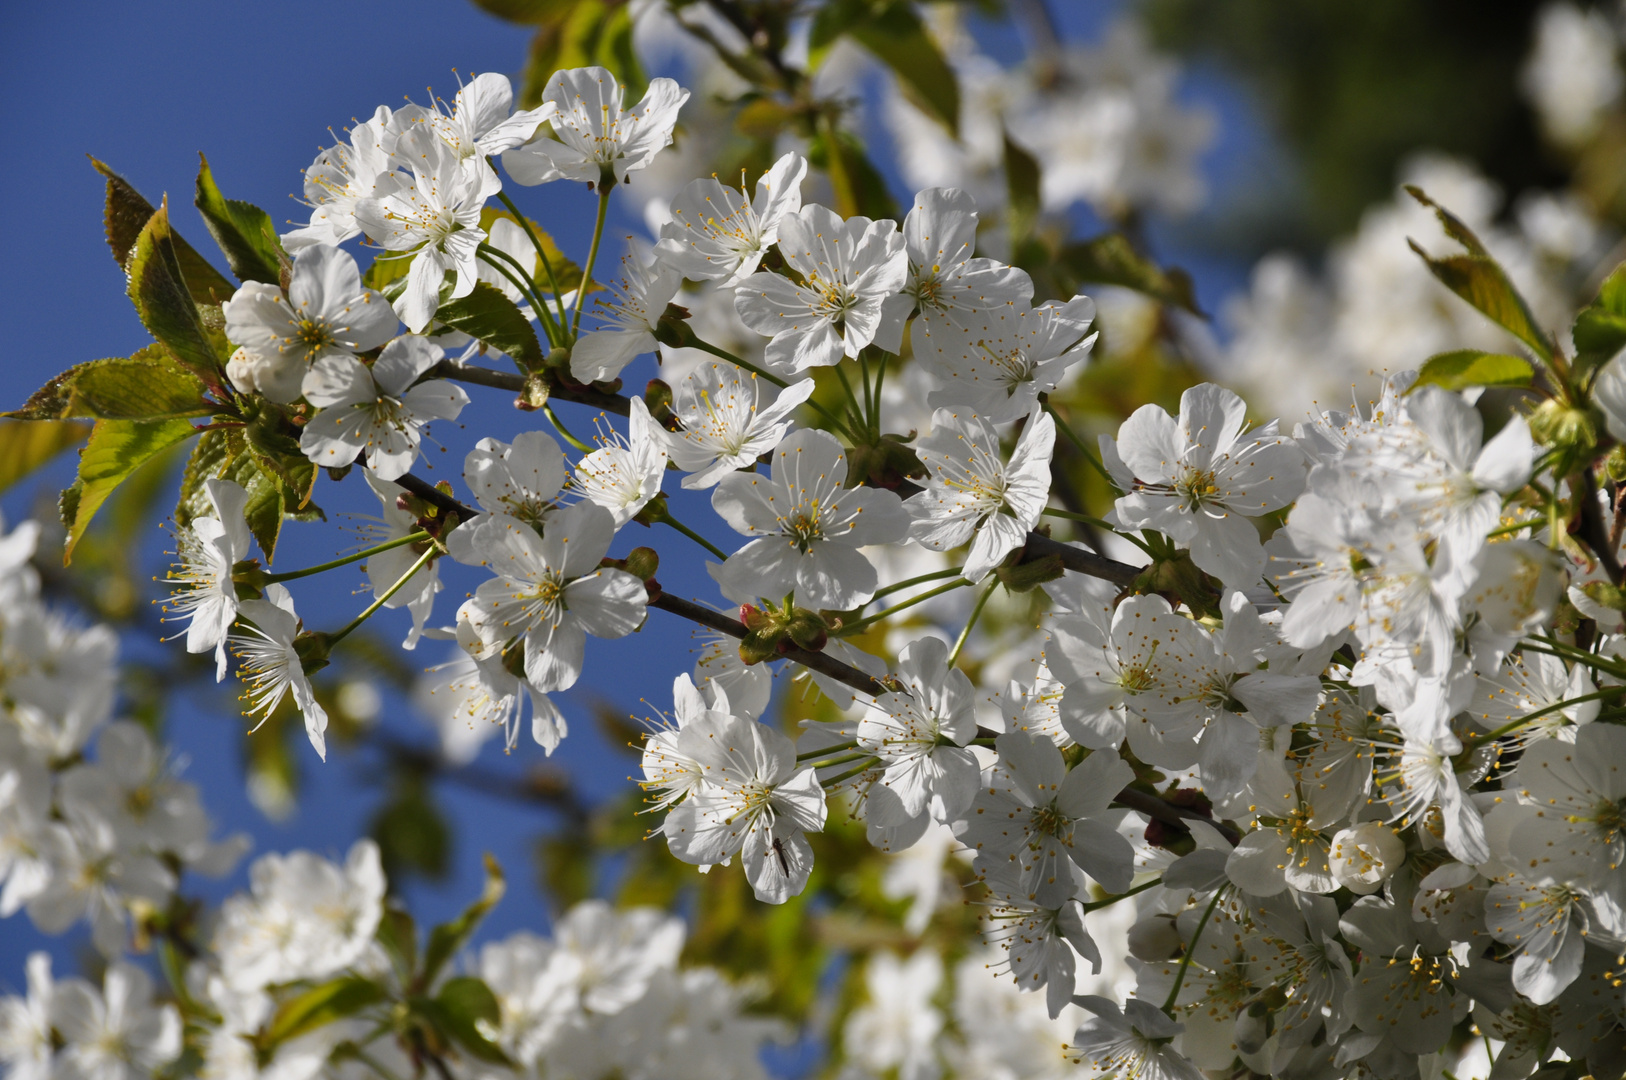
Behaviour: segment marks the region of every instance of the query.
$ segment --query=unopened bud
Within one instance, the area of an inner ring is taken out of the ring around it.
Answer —
[[[824,620],[817,613],[806,609],[796,608],[788,624],[787,631],[789,639],[799,646],[809,651],[816,652],[821,651],[828,642],[828,628]]]
[[[330,664],[329,656],[332,642],[330,634],[322,632],[311,632],[307,631],[297,635],[292,642],[295,654],[300,658],[302,670],[309,676]]]
[[[659,555],[654,549],[641,546],[632,550],[623,561],[625,570],[641,580],[647,580],[654,577],[659,568]]]
[[[1181,946],[1180,934],[1172,918],[1165,915],[1153,915],[1141,919],[1130,927],[1127,937],[1128,950],[1132,956],[1149,963],[1155,963],[1169,959],[1178,954]]]
[[[542,373],[533,373],[528,376],[524,385],[514,403],[516,408],[525,411],[534,411],[543,407],[547,402],[551,388],[550,380]],[[562,351],[566,352],[566,366],[568,366],[568,350],[555,350],[548,357],[551,366],[554,354]]]
[[[1405,858],[1405,845],[1392,828],[1382,822],[1368,821],[1339,831],[1332,839],[1329,866],[1334,877],[1340,885],[1359,895],[1375,893],[1398,869]]]

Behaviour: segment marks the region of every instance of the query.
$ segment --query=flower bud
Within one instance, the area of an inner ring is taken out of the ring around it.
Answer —
[[[1389,826],[1381,822],[1369,821],[1342,830],[1333,837],[1329,862],[1332,874],[1340,885],[1359,895],[1375,893],[1387,879],[1395,873],[1405,858],[1405,844]]]
[[[1181,942],[1180,935],[1172,919],[1165,915],[1153,915],[1141,919],[1130,927],[1127,937],[1128,952],[1136,958],[1149,963],[1155,963],[1170,959],[1179,953]]]

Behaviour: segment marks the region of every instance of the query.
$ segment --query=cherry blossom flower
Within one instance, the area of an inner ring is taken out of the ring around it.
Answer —
[[[536,528],[540,528],[548,511],[555,508],[557,498],[567,478],[567,462],[556,441],[544,432],[528,431],[517,434],[511,444],[488,437],[481,439],[465,458],[464,478],[482,508],[492,513],[506,515]]]
[[[681,484],[690,490],[713,487],[731,471],[750,468],[760,456],[776,448],[790,429],[789,413],[813,394],[814,382],[810,379],[790,384],[768,406],[761,405],[766,383],[758,376],[721,361],[699,366],[676,387],[672,408],[681,426],[666,436],[672,462],[689,474]]]
[[[635,251],[622,260],[623,274],[619,282],[608,285],[614,299],[607,303],[601,299],[595,301],[600,317],[609,325],[583,333],[571,350],[571,374],[578,382],[612,381],[638,355],[656,351],[655,326],[682,283],[682,274],[660,260],[648,261]]]
[[[479,641],[477,660],[504,654],[512,642],[522,640],[525,676],[530,685],[543,693],[570,688],[581,675],[586,634],[610,638],[623,637],[643,624],[648,598],[642,581],[622,570],[599,567],[616,530],[612,513],[593,502],[582,502],[551,515],[543,536],[515,519],[501,514],[484,515],[452,532],[448,540],[449,553],[460,563],[488,568],[494,573],[459,610],[459,622],[468,621]]]
[[[998,435],[988,422],[974,415],[960,416],[940,408],[934,415],[932,433],[919,441],[915,450],[931,476],[926,489],[908,500],[904,507],[911,517],[910,539],[935,550],[946,550],[972,542],[961,574],[971,582],[980,581],[1010,553],[1023,546],[1049,498],[1050,462],[1055,436],[1054,420],[1039,410],[1030,415],[1008,462],[1002,462]]]
[[[390,342],[370,368],[351,356],[327,357],[315,364],[306,380],[305,398],[322,409],[305,427],[299,443],[308,458],[323,468],[349,465],[364,454],[367,466],[382,480],[393,480],[408,472],[419,453],[423,427],[433,419],[454,420],[469,401],[466,392],[448,380],[419,380],[442,356],[440,348],[425,338],[407,334]]]
[[[690,94],[670,78],[652,78],[643,99],[633,109],[623,109],[623,89],[612,73],[599,66],[555,71],[542,95],[543,104],[555,108],[550,120],[553,137],[540,136],[502,153],[503,167],[516,182],[528,186],[563,179],[608,185],[624,181],[631,172],[644,168],[657,153],[671,142],[678,111]]]
[[[191,653],[216,652],[217,682],[224,678],[226,667],[226,642],[237,612],[238,598],[232,575],[235,564],[248,556],[250,536],[244,515],[248,497],[241,485],[226,479],[209,479],[203,485],[206,498],[215,512],[215,517],[197,517],[178,535],[178,562],[166,579],[177,587],[165,607],[166,618],[187,619],[186,648]]]
[[[363,286],[355,261],[348,252],[326,244],[313,244],[296,253],[286,299],[277,285],[251,281],[243,284],[223,307],[227,337],[240,347],[228,371],[238,389],[262,393],[281,404],[298,400],[312,365],[328,357],[349,358],[384,345],[396,332],[398,321],[382,295]]]
[[[948,647],[938,638],[918,638],[900,653],[898,677],[906,689],[888,692],[876,698],[856,727],[857,746],[879,758],[884,769],[866,796],[865,816],[873,825],[889,828],[902,826],[930,811],[931,819],[949,824],[961,816],[975,799],[980,771],[975,757],[965,746],[977,734],[973,688],[964,672],[948,667]]]
[[[467,297],[479,279],[477,249],[487,236],[480,226],[480,215],[486,201],[500,189],[500,182],[490,168],[465,169],[458,152],[434,135],[414,132],[422,137],[402,140],[412,171],[412,181],[391,192],[356,202],[355,219],[369,238],[397,258],[411,258],[405,286],[393,307],[412,334],[423,333],[438,309],[445,276],[450,271],[455,277],[449,298]]]
[[[787,375],[838,363],[844,356],[855,357],[872,341],[887,346],[882,331],[886,300],[902,288],[908,275],[908,259],[895,223],[856,216],[845,220],[825,207],[813,203],[781,219],[778,247],[786,262],[801,278],[802,284],[776,273],[758,272],[741,281],[735,298],[739,315],[749,328],[772,339],[767,346],[764,363],[777,373]]]
[[[780,904],[804,890],[813,864],[813,852],[803,834],[822,830],[826,817],[825,797],[811,765],[797,769],[795,747],[784,735],[757,722],[731,717],[714,731],[708,726],[683,728],[678,737],[678,750],[697,762],[706,778],[672,809],[663,828],[672,853],[683,861],[701,865],[717,864],[740,854],[746,875],[759,901]]]
[[[273,583],[266,588],[264,599],[241,601],[238,613],[249,622],[228,640],[240,663],[240,676],[244,682],[245,716],[260,715],[262,724],[270,717],[285,695],[291,691],[297,707],[303,716],[307,734],[313,746],[324,760],[327,714],[316,699],[295,643],[302,625],[295,611],[292,597],[284,585]]]
[[[433,608],[434,598],[442,589],[437,562],[433,561],[420,568],[383,603],[386,608],[407,607],[412,619],[412,626],[402,644],[402,649],[415,650]],[[381,517],[377,525],[367,530],[367,539],[375,544],[398,540],[419,531],[416,517],[398,505],[403,490],[371,469],[364,474],[367,483],[381,503]],[[382,597],[413,569],[432,541],[422,539],[369,556],[364,566],[374,597]]]
[[[391,108],[380,105],[370,119],[349,130],[349,143],[341,142],[320,152],[304,174],[304,201],[313,209],[308,224],[282,235],[283,248],[294,254],[313,244],[338,245],[361,234],[362,228],[354,216],[358,201],[393,193],[405,180],[389,153],[399,132]]]
[[[628,436],[617,433],[604,441],[605,445],[584,457],[577,465],[571,485],[587,498],[611,511],[618,529],[634,519],[650,500],[658,495],[667,464],[667,444],[641,397],[630,400]]]
[[[1127,529],[1152,528],[1189,547],[1196,565],[1235,588],[1250,588],[1261,576],[1266,559],[1251,519],[1285,507],[1303,490],[1305,471],[1303,456],[1291,440],[1276,435],[1274,422],[1245,435],[1245,403],[1234,393],[1208,383],[1183,392],[1178,419],[1154,405],[1141,406],[1119,429],[1117,451],[1136,479],[1135,488],[1115,503],[1118,522]]]
[[[1087,333],[1095,317],[1095,303],[1088,297],[1078,296],[1064,303],[1052,301],[1035,308],[1017,304],[979,311],[965,317],[965,332],[934,330],[930,319],[923,322],[925,340],[917,347],[916,356],[938,387],[928,394],[927,403],[934,408],[973,412],[997,424],[1026,415],[1036,404],[1038,395],[1056,389],[1070,368],[1088,357],[1097,336]]]
[[[820,430],[806,429],[793,433],[774,450],[772,477],[730,472],[713,489],[712,507],[736,532],[757,537],[711,571],[726,598],[743,604],[764,596],[774,600],[795,591],[797,602],[807,607],[848,610],[870,600],[879,582],[875,568],[857,549],[865,545],[895,542],[903,536],[908,524],[899,499],[892,492],[864,487],[844,489],[848,462],[835,438]]]
[[[711,177],[693,180],[671,201],[672,220],[662,227],[656,257],[690,280],[720,280],[724,288],[737,285],[755,272],[762,257],[778,240],[781,220],[801,210],[801,182],[807,171],[807,161],[793,150],[783,155],[758,181],[753,201],[742,187],[738,194]]]
[[[395,128],[406,131],[416,124],[425,125],[463,161],[486,167],[483,159],[500,154],[528,141],[540,125],[553,119],[557,106],[549,100],[534,109],[513,111],[513,89],[506,75],[488,72],[476,76],[458,89],[450,113],[445,110],[443,101],[435,100],[429,107],[411,106],[395,112],[393,119]]]

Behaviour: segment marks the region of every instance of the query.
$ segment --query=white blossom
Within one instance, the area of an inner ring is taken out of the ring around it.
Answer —
[[[624,89],[610,72],[600,66],[556,71],[542,95],[544,106],[552,105],[555,111],[550,118],[552,137],[541,135],[502,154],[503,167],[516,182],[529,186],[560,179],[577,180],[593,185],[621,183],[633,171],[643,169],[660,150],[669,145],[679,110],[690,94],[670,78],[653,78],[641,102],[630,110],[623,107]]]

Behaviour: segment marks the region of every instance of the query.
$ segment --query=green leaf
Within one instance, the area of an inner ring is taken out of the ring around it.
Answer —
[[[484,1061],[508,1065],[509,1060],[502,1050],[483,1036],[478,1027],[479,1020],[494,1024],[500,1021],[500,1006],[490,988],[480,978],[465,976],[448,980],[434,999],[416,999],[413,1004],[421,1014],[425,1015],[473,1056]]]
[[[413,251],[404,252],[383,252],[376,256],[363,277],[363,285],[379,291],[393,301],[399,294],[410,271]]]
[[[1412,390],[1425,385],[1437,385],[1447,390],[1455,391],[1470,387],[1499,386],[1529,386],[1533,378],[1533,367],[1527,359],[1517,356],[1466,349],[1437,354],[1424,362]]]
[[[1010,232],[1014,243],[1019,242],[1030,234],[1038,219],[1041,207],[1041,168],[1037,160],[1005,134],[1003,138],[1003,151],[1004,167],[1009,194],[1010,218]]]
[[[510,22],[540,24],[552,21],[567,13],[577,0],[474,0],[476,6],[489,13]]]
[[[144,324],[152,335],[167,348],[181,365],[208,382],[217,383],[224,377],[222,364],[200,320],[197,307],[182,276],[166,204],[150,217],[137,238],[127,264],[128,292]]]
[[[4,491],[69,448],[85,440],[91,430],[90,424],[71,422],[9,420],[0,423],[0,492]]]
[[[425,986],[431,984],[441,969],[466,943],[485,916],[503,896],[506,886],[501,867],[488,852],[484,858],[486,877],[481,897],[467,908],[458,918],[436,927],[431,931],[424,958],[424,969],[421,977]]]
[[[898,217],[898,207],[887,188],[884,179],[865,153],[862,143],[851,133],[835,127],[832,122],[825,121],[809,143],[807,156],[810,164],[827,172],[835,198],[835,209],[845,217],[860,215],[875,219]]]
[[[463,298],[442,304],[436,313],[436,318],[445,325],[468,334],[507,354],[528,371],[538,370],[543,366],[544,355],[532,326],[514,303],[503,292],[487,282],[481,281],[476,284],[472,292]]]
[[[248,494],[245,515],[248,526],[265,556],[268,565],[273,561],[275,549],[284,517],[286,487],[279,477],[263,468],[257,455],[249,452],[236,455],[221,475],[241,485]]]
[[[1583,584],[1580,589],[1596,603],[1617,611],[1626,611],[1626,591],[1606,581],[1596,581]]]
[[[1600,366],[1626,347],[1626,262],[1612,272],[1602,285],[1596,299],[1578,314],[1572,329],[1572,336],[1577,352],[1575,367],[1578,372],[1586,372]]]
[[[643,95],[649,83],[633,48],[632,36],[633,24],[629,5],[619,0],[575,0],[574,4],[558,0],[527,3],[522,0],[492,0],[501,8],[526,11],[525,21],[539,25],[524,71],[520,96],[520,107],[531,108],[539,104],[548,83],[557,70],[597,65],[609,69],[625,85],[626,104],[630,106]]]
[[[1424,205],[1433,208],[1447,234],[1465,247],[1468,254],[1433,258],[1416,241],[1408,240],[1410,246],[1425,262],[1438,280],[1475,308],[1530,347],[1545,361],[1558,354],[1551,338],[1538,324],[1534,315],[1505,272],[1466,225],[1414,186],[1406,186],[1407,192]]]
[[[522,223],[519,218],[505,209],[497,207],[486,207],[481,214],[481,226],[489,235],[496,221],[507,220],[517,224],[529,224],[532,233],[539,242],[562,292],[567,292],[579,286],[582,278],[581,268],[561,250],[551,235],[536,222],[528,218]],[[532,276],[544,292],[551,290],[550,281],[539,257],[532,269]],[[590,292],[599,290],[601,286],[595,282],[590,288]]]
[[[64,524],[68,530],[63,563],[71,561],[72,552],[101,505],[119,484],[163,451],[197,433],[187,420],[153,420],[103,420],[96,423],[81,454],[77,480],[70,494],[65,491],[61,505]]]
[[[821,7],[815,17],[810,36],[810,61],[815,68],[837,39],[844,34],[855,40],[892,70],[904,95],[924,112],[941,122],[957,139],[960,107],[957,77],[910,4],[899,0],[836,0]]]
[[[108,180],[104,216],[106,240],[120,269],[126,269],[131,252],[155,209],[135,188],[101,161],[91,158],[91,164]],[[219,303],[230,299],[235,290],[234,286],[178,234],[173,236],[175,252],[181,275],[191,295],[206,302]]]
[[[203,398],[204,387],[195,377],[177,365],[162,346],[152,344],[130,357],[91,361],[74,367],[53,379],[33,395],[21,409],[0,415],[22,420],[87,419],[166,419],[201,416],[215,412],[215,406]]]
[[[244,441],[240,430],[217,428],[203,432],[192,452],[183,473],[174,518],[179,527],[187,527],[197,516],[212,516],[212,509],[208,501],[204,486],[205,481],[223,476],[244,448]]]
[[[1182,308],[1200,316],[1204,314],[1197,305],[1192,282],[1188,274],[1177,268],[1164,269],[1136,252],[1127,239],[1118,233],[1109,233],[1092,239],[1068,245],[1062,250],[1059,261],[1077,283],[1097,283],[1123,286],[1146,294],[1164,303]]]
[[[259,1041],[261,1053],[268,1053],[282,1043],[354,1014],[387,998],[386,991],[376,981],[358,976],[344,976],[319,985],[288,1001],[279,1008]]]
[[[266,212],[250,203],[225,198],[216,184],[206,158],[200,153],[201,166],[196,185],[195,204],[201,212],[207,227],[226,257],[231,270],[240,280],[279,284],[286,259],[271,218]]]
[[[406,984],[412,980],[417,962],[417,947],[416,924],[410,913],[387,899],[376,937],[394,964],[399,982]]]

